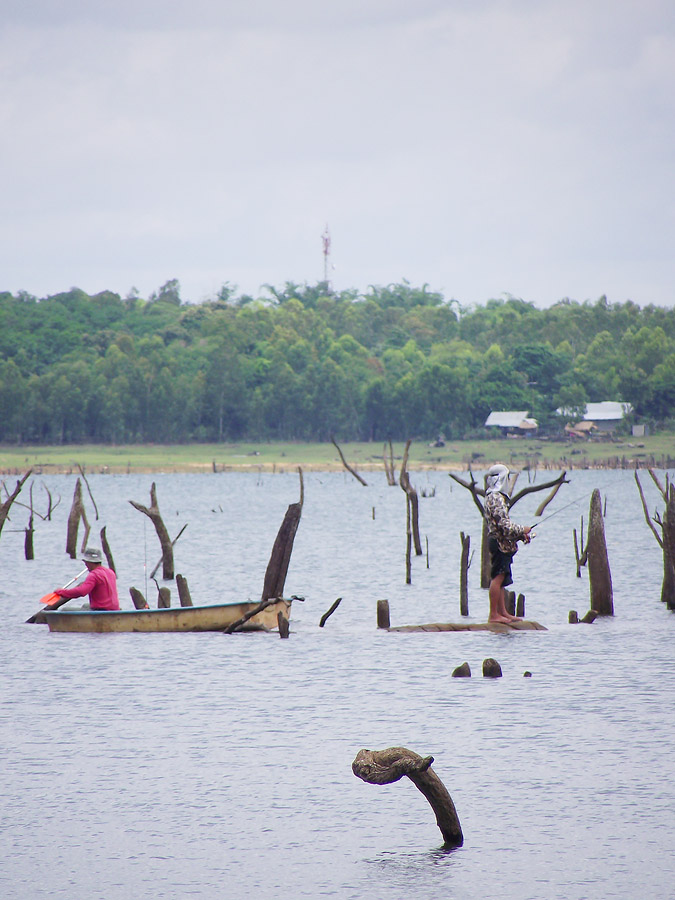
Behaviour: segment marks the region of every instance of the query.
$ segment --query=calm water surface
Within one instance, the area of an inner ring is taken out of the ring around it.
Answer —
[[[468,493],[443,473],[413,474],[413,484],[436,495],[420,499],[420,523],[428,553],[414,561],[412,585],[405,585],[405,495],[374,473],[365,489],[346,473],[305,475],[305,502],[286,587],[306,600],[294,604],[289,641],[274,635],[58,635],[25,623],[39,597],[83,568],[64,554],[66,523],[76,476],[35,477],[34,503],[44,509],[44,485],[63,499],[51,522],[37,522],[35,562],[22,558],[27,510],[16,507],[0,538],[0,595],[5,621],[0,637],[0,854],[1,898],[88,900],[318,897],[443,900],[585,900],[675,897],[673,740],[674,616],[660,603],[661,551],[644,521],[632,472],[575,472],[548,512],[578,497],[579,502],[540,526],[537,537],[514,561],[515,588],[526,595],[526,614],[549,627],[547,633],[387,634],[376,630],[376,601],[390,599],[392,624],[458,620],[460,530],[470,534],[476,553],[470,572],[470,620],[485,621],[488,598],[478,585],[480,520]],[[297,474],[156,475],[160,508],[173,535],[189,523],[176,548],[176,571],[186,575],[196,604],[259,597],[270,548],[287,507],[300,496]],[[93,540],[105,524],[118,571],[122,604],[130,608],[129,585],[156,596],[148,575],[160,556],[154,528],[127,500],[149,503],[150,476],[89,476],[99,516],[88,501]],[[354,778],[350,764],[361,747],[380,749],[396,744],[435,757],[434,768],[453,796],[465,836],[464,848],[446,853],[429,804],[408,779],[380,788]],[[614,586],[615,618],[588,625],[568,626],[568,610],[589,608],[587,572],[576,578],[572,534],[596,486],[607,500],[606,532]],[[523,499],[512,512],[516,521],[531,521],[542,494]],[[484,657],[499,659],[505,676],[493,682],[479,675]],[[648,475],[642,478],[652,510],[663,506]],[[475,676],[452,680],[451,671],[466,659]],[[343,602],[322,630],[317,622],[338,596]]]

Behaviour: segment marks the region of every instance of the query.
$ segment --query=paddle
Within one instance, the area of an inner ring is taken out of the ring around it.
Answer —
[[[39,602],[46,605],[47,609],[54,610],[68,602],[68,598],[60,597],[56,592],[50,592],[42,597]],[[86,568],[65,584],[62,589],[66,589],[88,571]],[[26,621],[31,624],[41,622],[38,618],[43,612],[40,610],[34,614]]]
[[[56,592],[50,592],[42,597],[38,602],[45,604],[50,605],[61,599]],[[79,573],[66,584],[61,589],[66,589],[88,571],[86,568]]]

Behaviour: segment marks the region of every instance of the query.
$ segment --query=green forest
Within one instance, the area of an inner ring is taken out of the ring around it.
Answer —
[[[327,283],[266,287],[264,297],[240,295],[226,283],[215,299],[196,304],[181,300],[179,283],[172,279],[144,300],[134,290],[125,298],[107,291],[91,296],[78,289],[40,299],[25,293],[0,293],[0,442],[44,444],[186,442],[252,440],[388,440],[485,437],[484,421],[492,410],[527,410],[544,433],[555,434],[590,401],[619,400],[633,405],[632,420],[657,429],[672,429],[675,400],[675,310],[635,304],[563,300],[546,309],[510,296],[467,308],[425,287],[402,283],[356,291],[333,292]],[[558,407],[568,410],[567,419],[555,414]]]

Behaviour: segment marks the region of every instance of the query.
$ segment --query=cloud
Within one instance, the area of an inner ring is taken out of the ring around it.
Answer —
[[[200,300],[228,281],[255,295],[261,284],[319,280],[324,272],[320,233],[330,225],[336,288],[409,279],[471,304],[508,292],[545,306],[564,296],[673,304],[673,99],[675,26],[669,3],[515,1],[473,2],[286,2],[77,2],[5,3],[0,14],[0,166],[5,174],[0,238],[1,288],[46,295],[76,284],[91,292],[107,288],[124,293],[133,283],[146,295],[169,278],[179,278],[185,298]]]

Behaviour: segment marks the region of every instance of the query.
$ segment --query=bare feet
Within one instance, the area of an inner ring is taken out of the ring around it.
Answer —
[[[511,625],[512,619],[505,616],[498,615],[488,618],[488,624],[504,624]]]

